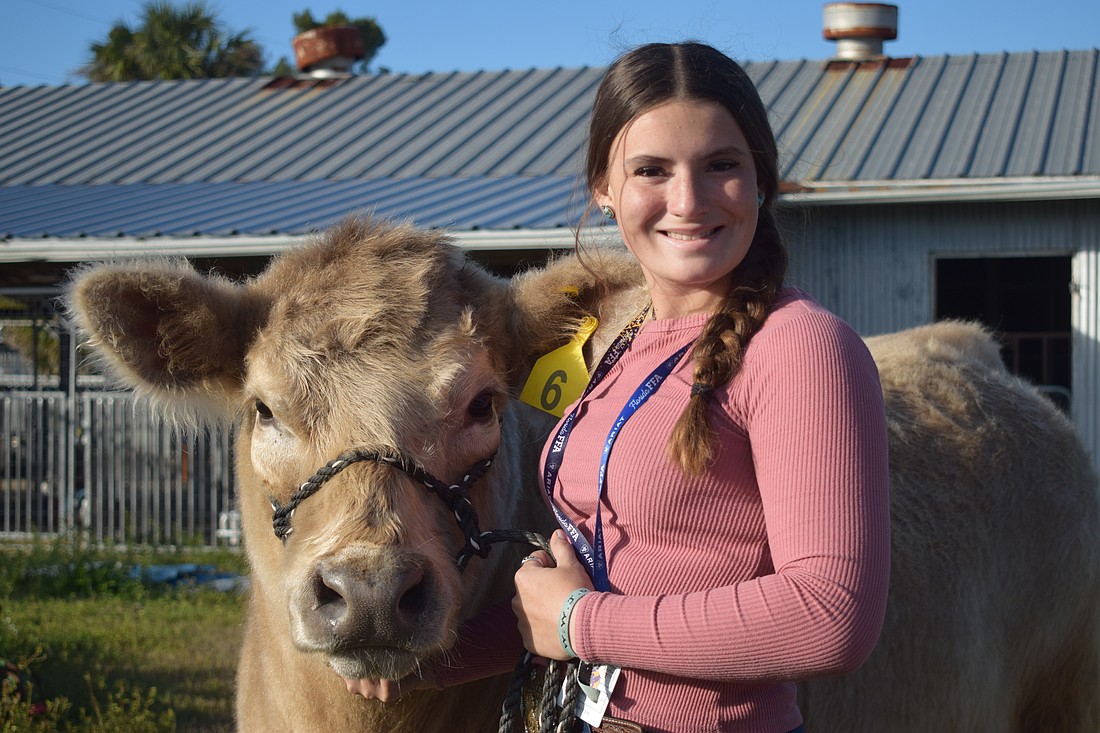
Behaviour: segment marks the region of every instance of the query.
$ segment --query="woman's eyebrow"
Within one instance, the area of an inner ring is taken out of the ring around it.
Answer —
[[[672,159],[660,155],[644,153],[640,153],[626,158],[625,162],[631,166],[645,165],[666,164],[672,161]],[[724,156],[742,156],[749,155],[749,150],[736,145],[729,145],[714,149],[699,157],[700,161]]]

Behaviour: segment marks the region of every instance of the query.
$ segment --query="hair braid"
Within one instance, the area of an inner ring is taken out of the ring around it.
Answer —
[[[708,416],[709,392],[733,379],[740,370],[745,352],[752,337],[760,329],[771,309],[786,272],[787,257],[769,206],[762,211],[757,233],[748,255],[735,272],[735,280],[721,306],[709,319],[692,352],[694,363],[693,384],[703,389],[693,388],[689,402],[675,424],[669,440],[668,449],[671,456],[686,474],[697,475],[704,471],[716,452],[717,436]]]

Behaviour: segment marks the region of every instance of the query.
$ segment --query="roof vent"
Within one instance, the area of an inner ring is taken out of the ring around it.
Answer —
[[[351,26],[325,26],[306,31],[294,37],[292,43],[298,67],[300,71],[316,78],[323,78],[350,75],[354,61],[364,58],[362,38],[358,29]]]
[[[828,3],[824,5],[823,20],[823,35],[826,40],[836,41],[836,58],[855,61],[883,58],[883,41],[897,39],[898,7],[892,4],[876,3]]]

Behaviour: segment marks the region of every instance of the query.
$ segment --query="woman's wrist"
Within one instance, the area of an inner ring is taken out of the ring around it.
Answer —
[[[565,654],[571,659],[579,656],[573,648],[571,640],[571,619],[576,605],[583,596],[590,592],[590,589],[581,587],[573,591],[564,601],[559,614],[558,627],[559,642]]]

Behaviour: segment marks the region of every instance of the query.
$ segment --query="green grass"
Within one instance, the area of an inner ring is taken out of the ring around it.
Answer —
[[[194,588],[168,589],[143,584],[128,573],[131,566],[194,561],[231,572],[243,572],[243,558],[230,552],[211,553],[195,550],[170,553],[90,550],[70,543],[37,544],[29,548],[0,547],[0,656],[22,666],[36,687],[33,695],[54,703],[43,715],[27,716],[27,701],[9,685],[0,697],[0,732],[54,730],[88,733],[101,731],[206,733],[233,730],[234,675],[246,600],[242,595]]]

